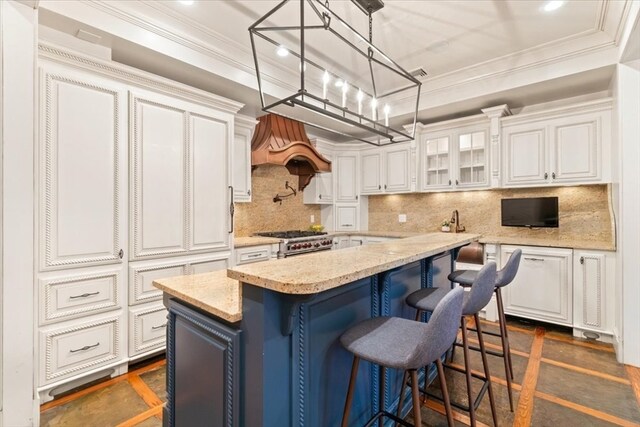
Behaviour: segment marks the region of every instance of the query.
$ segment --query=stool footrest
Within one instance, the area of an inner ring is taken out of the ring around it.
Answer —
[[[485,349],[485,353],[495,356],[500,357],[504,357],[504,353],[502,352],[497,351],[489,349]],[[472,350],[480,352],[481,351],[479,347],[471,345],[467,347],[471,350]],[[453,344],[459,347],[461,347],[464,345],[461,343],[456,342]]]
[[[380,411],[371,418],[368,421],[363,427],[370,427],[374,425],[376,421],[384,417],[389,418],[399,424],[406,427],[417,427],[400,418],[395,415],[390,413],[386,411]]]
[[[485,381],[478,394],[474,400],[473,405],[474,410],[478,409],[481,403],[483,398],[487,391],[489,386],[489,382]],[[469,412],[469,406],[463,404],[450,399],[450,405],[467,412]],[[429,392],[423,389],[420,389],[420,393],[421,392],[425,394],[429,397],[439,401],[439,402],[443,402],[443,399],[439,396]]]
[[[499,333],[494,332],[490,331],[483,330],[482,333],[488,335],[490,335],[496,337],[501,337],[503,336]],[[470,331],[476,332],[477,334],[477,329],[469,327],[467,329]]]

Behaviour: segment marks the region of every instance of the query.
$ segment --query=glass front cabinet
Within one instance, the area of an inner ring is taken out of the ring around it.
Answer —
[[[480,188],[489,186],[488,175],[489,166],[488,161],[488,125],[458,129],[449,129],[444,131],[423,133],[420,141],[421,179],[420,187],[422,191],[462,188]]]

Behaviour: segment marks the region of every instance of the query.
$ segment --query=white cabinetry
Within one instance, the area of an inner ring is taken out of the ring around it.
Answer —
[[[489,182],[488,178],[489,162],[488,126],[482,118],[483,123],[460,128],[452,128],[424,133],[420,139],[420,187],[421,191],[489,187]]]
[[[235,202],[251,202],[251,142],[254,129],[256,124],[256,120],[248,117],[238,115],[235,117],[234,130],[233,155],[232,182]]]
[[[335,168],[336,184],[336,202],[357,202],[359,197],[358,184],[358,172],[359,154],[356,152],[340,152],[335,155],[333,164]]]
[[[309,184],[305,189],[303,193],[303,202],[306,204],[332,204],[334,201],[334,186],[335,166],[334,155],[332,151],[325,148],[325,143],[316,139],[311,141],[319,153],[332,163],[332,171],[330,172],[316,173]]]
[[[361,194],[376,194],[409,192],[411,188],[412,165],[411,161],[412,157],[411,143],[404,143],[402,144],[393,144],[387,147],[377,148],[369,150],[363,151],[361,155]]]
[[[522,256],[518,272],[513,282],[504,288],[505,313],[559,324],[573,325],[572,260],[572,249],[559,249],[519,246],[522,251]],[[500,257],[503,267],[517,246],[502,245]]]
[[[615,265],[612,253],[576,250],[573,259],[574,281],[574,296],[573,300],[574,314],[574,335],[581,336],[586,336],[595,331],[598,336],[602,333],[612,335],[614,320],[613,316],[615,308],[613,298],[615,290],[613,287],[614,283],[614,277],[613,270]]]
[[[137,259],[218,250],[229,250],[229,236],[230,224],[229,209],[230,197],[228,173],[230,139],[233,131],[233,116],[210,108],[150,92],[137,91],[131,94],[131,190],[132,220],[131,259]]]
[[[354,231],[359,229],[359,224],[360,206],[357,204],[344,204],[335,206],[336,216],[336,231]]]
[[[598,102],[550,112],[510,117],[503,121],[503,143],[504,187],[525,186],[555,185],[586,182],[597,183],[610,181],[611,110],[609,101]]]
[[[266,261],[272,258],[272,245],[258,245],[260,246],[255,246],[239,248],[235,250],[235,265],[240,265],[263,261]]]

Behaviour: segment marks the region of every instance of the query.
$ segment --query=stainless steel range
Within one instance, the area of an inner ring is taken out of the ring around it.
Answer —
[[[279,247],[278,258],[283,258],[307,253],[332,249],[333,241],[332,237],[325,232],[306,231],[296,230],[290,231],[254,233],[258,236],[269,237],[282,239]]]

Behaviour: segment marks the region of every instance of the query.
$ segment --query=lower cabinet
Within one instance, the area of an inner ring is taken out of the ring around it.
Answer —
[[[522,247],[503,245],[501,249],[501,262],[503,267],[515,249],[522,248],[522,256],[518,272],[513,282],[504,288],[504,313],[543,321],[571,326],[573,322],[573,306],[572,249],[545,248],[539,247]]]
[[[258,245],[260,246],[243,247],[235,250],[235,265],[240,265],[263,261],[266,261],[272,258],[272,245]]]
[[[240,341],[242,332],[231,325],[217,321],[173,299],[168,300],[169,320],[167,362],[167,391],[168,401],[164,408],[163,426],[190,426],[205,425],[215,427],[240,427],[240,394],[241,354]]]
[[[137,306],[129,309],[129,357],[132,358],[164,348],[166,339],[167,312],[162,302],[156,302]]]

